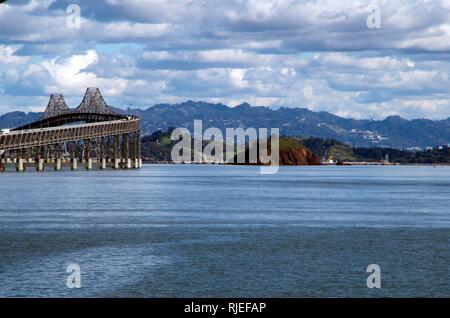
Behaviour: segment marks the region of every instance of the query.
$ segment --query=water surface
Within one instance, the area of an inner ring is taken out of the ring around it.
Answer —
[[[450,167],[383,166],[341,167],[332,166],[310,167],[283,167],[277,175],[260,175],[258,167],[178,165],[148,165],[140,170],[116,171],[77,171],[9,173],[0,173],[0,296],[105,297],[340,297],[348,296],[367,297],[395,296],[410,297],[450,297]],[[68,289],[65,284],[67,264],[79,263],[82,273],[82,289]],[[375,290],[366,288],[367,266],[372,263],[380,265],[382,270],[382,289]]]

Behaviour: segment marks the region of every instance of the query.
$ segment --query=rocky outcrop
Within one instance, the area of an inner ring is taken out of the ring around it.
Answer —
[[[310,150],[303,146],[298,147],[280,150],[280,165],[320,165],[320,159],[310,151]]]
[[[279,141],[279,165],[285,166],[290,165],[320,165],[321,163],[320,159],[311,151],[303,145],[296,140],[289,138],[281,137]],[[247,148],[245,155],[245,164],[262,165],[258,157],[258,163],[254,163],[250,162],[249,157],[250,152]],[[269,142],[269,149],[268,151],[271,155],[270,139]],[[254,143],[251,147],[257,147]],[[235,158],[234,163],[238,162],[237,161],[235,156]]]

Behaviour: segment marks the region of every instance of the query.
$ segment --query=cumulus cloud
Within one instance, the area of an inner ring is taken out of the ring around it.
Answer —
[[[26,63],[28,61],[28,57],[15,56],[15,52],[19,49],[10,46],[0,45],[0,63],[6,65],[10,65],[15,66]]]
[[[359,0],[346,1],[324,0],[186,0],[176,1],[154,0],[131,0],[75,1],[81,7],[80,28],[68,28],[66,8],[73,0],[34,0],[0,5],[0,91],[1,111],[23,108],[34,109],[46,106],[35,104],[49,93],[59,91],[73,97],[82,95],[86,86],[98,86],[115,106],[147,106],[162,102],[178,102],[187,99],[199,99],[236,105],[246,101],[257,105],[303,107],[328,111],[344,116],[380,118],[394,113],[409,118],[418,117],[441,118],[450,116],[449,72],[450,40],[450,3],[445,0],[379,1]],[[382,29],[368,29],[366,22],[373,4],[379,5]],[[17,96],[17,102],[5,102],[10,96]]]
[[[69,95],[78,95],[87,87],[101,87],[104,92],[109,95],[114,96],[120,95],[124,90],[127,84],[126,80],[119,78],[106,78],[98,77],[95,73],[87,71],[87,68],[98,62],[98,54],[94,51],[89,49],[86,54],[78,55],[74,55],[66,59],[60,59],[56,58],[48,60],[45,60],[38,65],[31,65],[23,74],[23,78],[31,78],[39,76],[43,76],[48,79],[44,83],[43,88],[44,92],[48,94],[56,92],[60,92]]]

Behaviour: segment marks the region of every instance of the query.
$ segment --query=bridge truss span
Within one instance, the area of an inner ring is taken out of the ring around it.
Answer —
[[[110,136],[134,133],[140,131],[140,123],[139,119],[132,119],[128,120],[119,120],[86,124],[72,125],[48,128],[33,129],[16,131],[4,135],[0,135],[0,144],[2,150],[15,150],[39,146],[51,145],[58,143]]]
[[[26,171],[27,164],[34,163],[38,171],[43,171],[45,166],[49,164],[54,165],[55,170],[60,170],[64,164],[70,164],[72,169],[76,170],[79,162],[86,164],[86,169],[92,169],[94,164],[99,164],[101,169],[106,169],[109,163],[114,168],[141,168],[140,148],[140,119],[135,116],[117,114],[105,102],[98,89],[94,88],[88,88],[82,102],[78,108],[70,109],[66,104],[61,94],[52,94],[46,110],[40,120],[13,129],[9,132],[0,135],[0,171],[4,171],[8,163],[16,164],[16,171]]]

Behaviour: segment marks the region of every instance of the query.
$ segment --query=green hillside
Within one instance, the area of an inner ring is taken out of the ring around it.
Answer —
[[[446,146],[438,147],[425,151],[413,152],[389,148],[375,147],[352,147],[339,141],[332,139],[293,137],[285,137],[281,137],[279,146],[283,159],[287,164],[292,163],[301,162],[300,157],[309,157],[303,148],[311,151],[314,155],[322,160],[358,162],[358,161],[379,162],[383,160],[387,154],[389,158],[390,162],[405,164],[450,164],[450,148]],[[175,142],[169,140],[173,128],[165,132],[160,130],[149,136],[142,137],[142,156],[145,162],[171,162],[171,150]],[[210,141],[204,141],[205,146]],[[224,151],[227,149],[224,144]]]
[[[324,159],[328,161],[330,160],[337,161],[356,161],[357,159],[354,154],[352,148],[346,145],[335,145],[331,146],[325,158]]]

